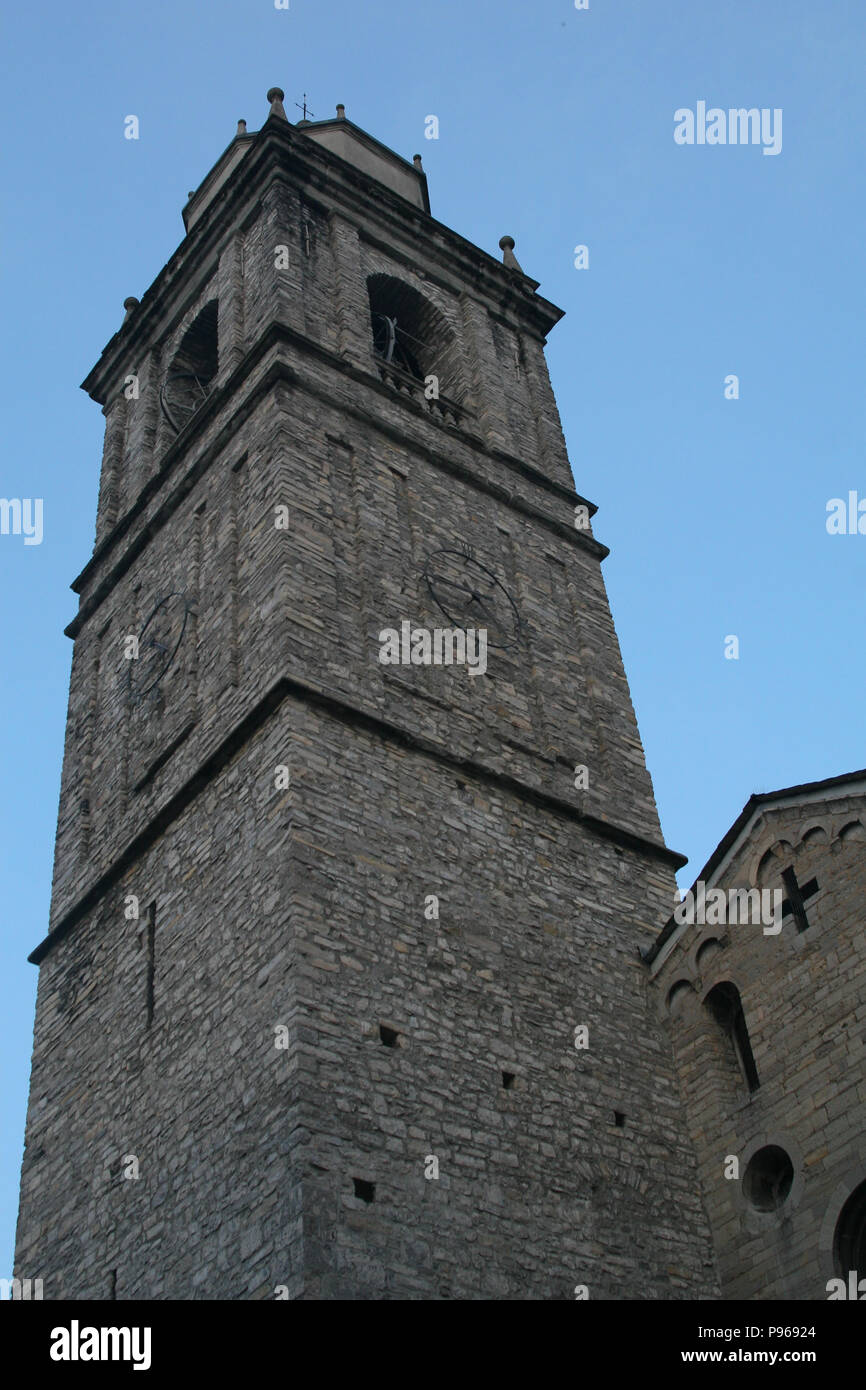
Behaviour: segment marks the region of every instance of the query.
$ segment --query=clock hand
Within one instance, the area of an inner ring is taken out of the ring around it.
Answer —
[[[473,592],[466,584],[449,579],[445,576],[439,575],[434,575],[430,578],[433,582],[450,587],[461,590],[462,592],[472,594]]]
[[[470,601],[477,603],[479,609],[486,617],[488,610],[485,606],[484,599],[495,605],[495,596],[490,594],[473,591]]]

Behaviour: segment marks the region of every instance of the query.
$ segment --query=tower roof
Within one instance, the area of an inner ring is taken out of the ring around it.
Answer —
[[[295,123],[288,121],[284,106],[284,92],[279,88],[271,88],[268,93],[270,109],[265,125],[272,121],[281,121],[378,182],[426,213],[430,213],[429,195],[420,155],[416,154],[410,162],[346,118],[344,104],[337,104],[335,117],[317,121],[301,120]],[[245,120],[240,120],[235,137],[197,188],[191,192],[182,213],[186,230],[190,231],[242,160],[260,132],[248,132]]]

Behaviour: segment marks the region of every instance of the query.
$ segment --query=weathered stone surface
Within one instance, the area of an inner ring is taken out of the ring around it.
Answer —
[[[599,566],[606,551],[573,523],[577,504],[541,346],[560,313],[524,280],[280,120],[247,142],[213,200],[201,199],[187,237],[85,383],[108,414],[95,552],[80,579],[49,937],[36,953],[41,963],[17,1254],[18,1271],[45,1279],[45,1297],[261,1298],[283,1289],[300,1298],[572,1298],[579,1283],[595,1298],[715,1297],[718,1290],[705,1214],[669,1049],[638,950],[666,918],[677,858],[665,850]],[[522,616],[519,645],[489,654],[488,672],[380,665],[378,632],[389,625],[446,625],[423,576],[429,555],[465,543],[509,590]],[[449,389],[441,407],[374,357],[367,277],[391,277],[427,303]],[[172,663],[147,699],[133,699],[124,644],[166,595],[182,594],[189,613]],[[155,395],[182,355],[200,351],[209,393],[176,439]],[[212,363],[195,337],[209,321],[218,325]],[[123,397],[127,373],[141,369],[140,398]],[[589,787],[574,787],[574,765],[588,767]],[[289,268],[275,269],[276,246],[288,247]],[[575,1048],[577,1026],[589,1027],[589,1048]]]
[[[856,774],[754,798],[711,861],[706,888],[777,890],[789,898],[782,872],[792,867],[801,888],[817,879],[817,889],[805,901],[807,925],[801,930],[790,913],[777,934],[760,923],[684,924],[659,941],[651,968],[658,1009],[672,1039],[716,1248],[724,1298],[826,1300],[828,1280],[843,1274],[834,1255],[834,1238],[845,1201],[866,1178],[863,1158],[866,952],[861,906],[866,892],[866,777]],[[770,1146],[784,1150],[794,1170],[787,1198],[774,1210],[756,1210],[746,1176],[752,1155]],[[759,1083],[751,1092],[737,1048],[705,1004],[710,992],[725,981],[737,986]],[[739,1160],[738,1178],[724,1176],[730,1155]]]

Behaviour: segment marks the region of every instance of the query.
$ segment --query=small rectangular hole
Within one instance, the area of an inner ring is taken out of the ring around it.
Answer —
[[[371,1182],[356,1178],[353,1179],[354,1187],[354,1195],[365,1202],[372,1203],[374,1199],[375,1191],[375,1185]]]
[[[515,1074],[507,1071],[502,1071],[502,1086],[506,1089],[512,1089],[515,1081]]]
[[[395,1047],[399,1036],[397,1031],[380,1023],[379,1028],[379,1033],[380,1041],[387,1047]]]
[[[625,1127],[625,1121],[626,1117],[624,1112],[614,1110],[614,1122],[616,1127],[621,1128]]]

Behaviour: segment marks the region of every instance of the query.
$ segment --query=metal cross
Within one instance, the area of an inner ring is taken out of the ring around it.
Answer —
[[[295,106],[303,110],[303,120],[307,121],[308,114],[307,99],[306,93],[303,93],[303,104],[295,102]],[[314,117],[314,113],[310,110],[309,115]]]
[[[817,893],[819,886],[815,876],[801,887],[798,883],[794,869],[790,867],[782,871],[782,878],[788,893],[788,898],[783,900],[783,917],[793,914],[799,932],[806,930],[810,926],[805,909],[805,901]]]

